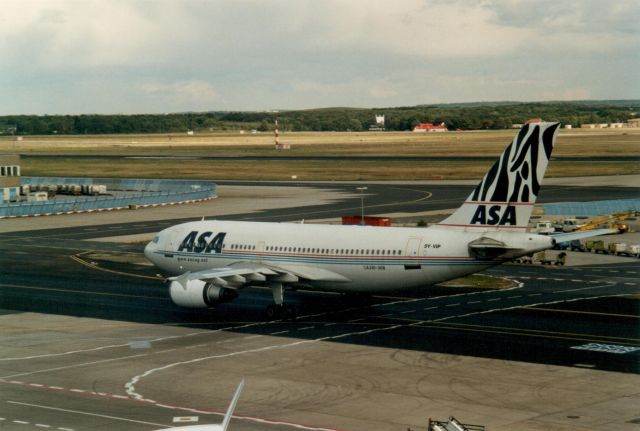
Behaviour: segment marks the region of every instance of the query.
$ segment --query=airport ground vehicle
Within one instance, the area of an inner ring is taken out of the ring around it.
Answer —
[[[585,250],[589,252],[608,254],[608,250],[603,240],[589,240],[585,242]]]
[[[555,244],[553,248],[557,250],[562,250],[581,251],[585,251],[585,247],[580,240],[573,240],[569,241],[561,242]]]
[[[630,245],[623,243],[608,243],[608,249],[609,253],[618,256],[623,255],[631,257],[638,257],[640,254],[640,245]]]
[[[544,235],[545,234],[551,234],[555,232],[556,230],[555,225],[550,221],[544,220],[542,220],[537,222],[535,226],[531,230],[531,232]]]
[[[565,232],[572,232],[578,230],[586,225],[587,224],[575,218],[567,218],[562,221],[562,231]]]
[[[559,253],[556,258],[552,258],[547,256],[545,250],[543,250],[538,252],[523,256],[520,257],[515,260],[516,263],[533,264],[539,263],[545,265],[555,265],[564,266],[566,262],[567,257],[567,253],[563,252]]]

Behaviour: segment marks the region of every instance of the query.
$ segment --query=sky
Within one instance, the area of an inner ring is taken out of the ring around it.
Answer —
[[[20,114],[159,113],[192,111],[275,110],[332,107],[385,107],[457,102],[613,99],[640,99],[640,0],[628,0],[224,0],[3,0],[0,4],[0,115]]]

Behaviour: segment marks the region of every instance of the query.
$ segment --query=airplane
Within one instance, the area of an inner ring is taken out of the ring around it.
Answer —
[[[227,410],[222,423],[220,424],[191,425],[185,426],[164,428],[155,431],[226,431],[241,393],[244,386],[244,378],[237,388],[233,398]]]
[[[426,228],[387,227],[202,220],[175,225],[159,232],[143,251],[149,261],[173,276],[168,278],[170,298],[178,307],[211,308],[236,298],[240,289],[247,286],[264,285],[271,289],[274,301],[266,310],[267,318],[293,317],[295,309],[284,302],[284,290],[299,288],[346,293],[373,293],[431,285],[477,272],[531,253],[551,248],[555,243],[613,232],[599,230],[550,236],[527,233],[527,227],[556,139],[559,123],[538,122],[525,124],[479,184],[457,210],[443,221]]]

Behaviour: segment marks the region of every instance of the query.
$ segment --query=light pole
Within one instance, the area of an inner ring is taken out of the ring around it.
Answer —
[[[364,218],[364,190],[365,192],[368,188],[366,186],[364,187],[357,187],[356,189],[360,191],[361,199],[361,225],[365,225]]]

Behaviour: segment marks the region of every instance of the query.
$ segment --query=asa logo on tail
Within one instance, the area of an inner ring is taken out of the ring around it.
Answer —
[[[505,208],[499,205],[490,206],[487,211],[487,205],[478,205],[478,206],[471,220],[470,224],[491,225],[507,225],[516,226],[516,207],[508,204]]]

